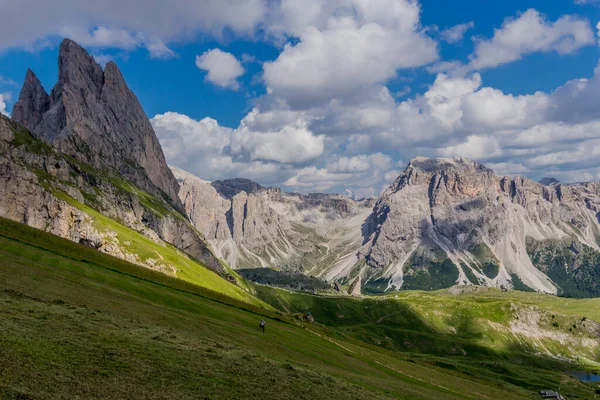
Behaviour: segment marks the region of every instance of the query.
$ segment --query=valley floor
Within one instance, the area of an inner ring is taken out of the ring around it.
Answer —
[[[361,340],[360,323],[308,324],[283,312],[233,300],[219,294],[110,257],[84,247],[5,220],[0,220],[0,398],[16,399],[131,398],[158,399],[257,399],[284,398],[307,399],[488,399],[536,398],[538,389],[558,389],[570,398],[592,398],[595,388],[564,375],[558,363],[544,362],[533,364],[521,356],[522,365],[510,363],[510,359],[483,352],[470,357],[419,352],[403,352],[373,343],[373,335]],[[265,301],[279,295],[264,288],[256,288]],[[329,303],[322,303],[321,323],[340,317],[325,317]],[[261,317],[267,321],[265,334],[255,330]],[[415,331],[415,337],[435,334]],[[286,308],[295,305],[288,297]],[[374,306],[367,301],[361,307]]]

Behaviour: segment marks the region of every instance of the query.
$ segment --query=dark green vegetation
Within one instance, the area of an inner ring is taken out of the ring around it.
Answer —
[[[511,279],[514,289],[517,290],[527,292],[534,292],[534,290],[522,282],[518,275],[514,274],[510,274]]]
[[[534,265],[550,277],[560,288],[559,295],[567,297],[600,297],[600,252],[575,240],[559,241],[549,241],[539,242],[528,237],[527,244],[527,251]]]
[[[491,279],[493,279],[498,275],[499,271],[499,263],[488,246],[484,244],[479,243],[473,248],[472,253],[476,260],[480,263],[481,267],[481,272]]]
[[[5,117],[4,116],[0,116],[8,121],[13,131],[14,139],[12,145],[16,147],[25,146],[29,152],[36,154],[48,154],[52,153],[52,148],[44,142],[38,139],[30,132],[25,128],[21,126],[16,124]]]
[[[449,287],[454,285],[459,275],[458,269],[452,261],[446,258],[441,263],[437,262],[431,262],[419,265],[414,264],[410,264],[408,272],[404,279],[403,290],[436,290]]]
[[[455,297],[442,293],[401,292],[400,298],[359,299],[312,296],[257,286],[258,295],[283,311],[270,311],[116,259],[87,248],[2,219],[0,229],[0,398],[128,398],[227,399],[231,398],[464,399],[530,398],[530,393],[541,388],[557,388],[574,399],[592,395],[594,388],[561,373],[562,364],[528,356],[518,348],[505,348],[503,342],[496,348],[476,344],[478,337],[489,333],[477,326],[476,318],[485,313],[497,321],[503,321],[506,302],[494,292]],[[577,302],[545,296],[514,294],[510,301],[557,306],[565,314],[559,322],[566,326],[583,312],[590,318],[598,318],[597,302],[586,300]],[[455,311],[452,318],[428,319],[423,312],[443,303]],[[310,325],[283,312],[286,308],[293,312],[313,311],[318,323]],[[256,326],[261,317],[267,320],[266,334],[257,331]],[[419,347],[437,341],[441,344],[430,350]],[[456,338],[442,327],[457,328]],[[406,335],[412,335],[411,345],[403,345]],[[407,353],[395,351],[405,346]]]
[[[317,278],[309,276],[303,273],[283,270],[279,271],[271,268],[253,268],[251,269],[241,269],[237,270],[237,273],[246,279],[253,282],[266,285],[304,291],[323,290],[332,288],[330,284]]]
[[[447,258],[445,253],[433,240],[422,244],[415,250],[407,262],[402,290],[436,290],[453,286],[459,276],[459,270],[450,259]]]

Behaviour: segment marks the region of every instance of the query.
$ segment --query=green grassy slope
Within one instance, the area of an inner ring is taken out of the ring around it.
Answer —
[[[356,298],[333,296],[319,296],[256,285],[257,296],[276,307],[294,314],[310,311],[318,323],[324,324],[341,340],[356,339],[408,355],[414,360],[419,360],[450,369],[462,371],[475,377],[507,381],[532,390],[549,383],[566,388],[563,372],[572,369],[584,368],[598,370],[600,366],[600,350],[590,339],[598,338],[600,325],[593,320],[600,320],[600,299],[570,299],[514,291],[506,293],[496,289],[477,287],[467,287],[460,290],[443,290],[435,292],[401,292],[379,297]],[[577,366],[560,360],[565,358],[576,360]]]
[[[0,390],[0,398],[179,398],[293,398],[304,399],[333,398],[360,399],[364,398],[449,399],[528,398],[531,390],[497,378],[480,378],[467,371],[450,370],[439,364],[442,359],[429,358],[420,360],[367,344],[315,325],[303,328],[300,321],[230,299],[225,296],[110,257],[65,240],[53,237],[27,227],[3,221],[4,229],[0,230]],[[575,393],[590,393],[586,387],[553,375],[542,383],[546,386],[558,385],[560,380]],[[267,332],[263,334],[255,330],[259,318],[267,319]]]

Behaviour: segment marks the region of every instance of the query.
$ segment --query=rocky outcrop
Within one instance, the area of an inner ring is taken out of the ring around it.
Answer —
[[[228,261],[234,267],[242,265],[251,266],[268,266],[289,258],[290,246],[285,237],[291,232],[290,224],[286,221],[269,206],[270,199],[278,198],[279,189],[267,189],[251,181],[238,179],[226,181],[210,182],[204,181],[182,170],[171,167],[181,186],[180,195],[187,214],[195,227],[203,233],[208,240],[212,242],[219,255]]]
[[[160,270],[168,269],[165,265],[155,262],[148,264],[137,255],[128,251],[120,245],[114,232],[100,231],[96,228],[94,217],[54,194],[53,190],[61,192],[65,197],[69,197],[75,201],[84,202],[84,197],[72,179],[75,173],[61,156],[35,142],[35,138],[29,137],[29,147],[23,135],[29,133],[4,117],[0,117],[0,190],[2,194],[0,202],[0,216],[31,226],[76,242],[85,244],[100,251],[136,264]],[[155,233],[153,239],[161,241]],[[51,187],[51,180],[56,186]],[[39,149],[37,153],[30,150]]]
[[[337,261],[336,251],[348,251],[349,242],[355,242],[351,247],[355,251],[363,240],[359,230],[354,228],[351,237],[339,234],[349,229],[342,224],[361,213],[367,213],[371,204],[367,201],[363,204],[340,195],[307,195],[281,193],[278,188],[266,188],[247,179],[238,179],[210,182],[205,181],[175,167],[171,167],[181,186],[180,198],[192,223],[212,244],[218,255],[235,268],[249,268],[274,266],[299,271],[311,271],[324,270]],[[329,234],[339,237],[333,241]]]
[[[115,62],[107,63],[104,71],[84,49],[69,39],[65,39],[59,47],[59,74],[57,83],[48,97],[33,73],[29,70],[12,118],[37,134],[53,147],[83,163],[90,164],[95,170],[113,169],[142,190],[169,200],[176,208],[182,209],[178,196],[178,184],[167,166],[161,147],[150,123],[136,97],[127,86]]]
[[[552,185],[561,183],[555,178],[551,177],[543,177],[539,182],[540,184],[549,186]]]
[[[41,122],[44,114],[50,109],[50,99],[36,75],[29,68],[26,74],[25,81],[20,94],[18,101],[14,106],[12,112],[12,116],[15,121],[19,121],[25,127],[30,130],[34,130]]]
[[[352,282],[349,287],[349,292],[351,296],[357,297],[361,295],[361,291],[362,283],[361,275],[358,275]]]

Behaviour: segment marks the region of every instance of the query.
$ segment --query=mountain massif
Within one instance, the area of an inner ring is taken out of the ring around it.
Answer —
[[[138,100],[128,87],[116,64],[110,61],[103,70],[83,48],[67,39],[60,45],[58,82],[48,95],[33,72],[28,71],[11,119],[0,116],[0,215],[47,231],[141,265],[177,276],[181,272],[158,252],[141,249],[121,234],[125,228],[161,246],[172,247],[183,257],[200,261],[210,268],[236,282],[228,266],[238,269],[274,268],[292,274],[303,273],[330,283],[334,288],[356,294],[405,289],[433,290],[458,285],[479,285],[537,291],[576,297],[600,296],[600,183],[562,184],[551,178],[540,183],[521,177],[500,177],[479,163],[463,158],[432,159],[417,157],[378,199],[355,200],[342,195],[285,193],[242,178],[209,182],[177,168],[169,168],[158,140]]]
[[[382,293],[389,290],[412,289],[434,290],[455,285],[478,285],[536,291],[582,297],[600,295],[600,183],[558,184],[554,181],[546,185],[521,177],[500,177],[481,164],[464,158],[432,159],[420,157],[412,160],[405,170],[380,198],[357,201],[338,195],[300,195],[263,187],[251,182],[238,180],[207,182],[174,168],[174,172],[181,184],[180,197],[191,220],[206,236],[221,257],[237,268],[264,267],[279,267],[318,276],[327,281],[347,285],[350,292]]]

